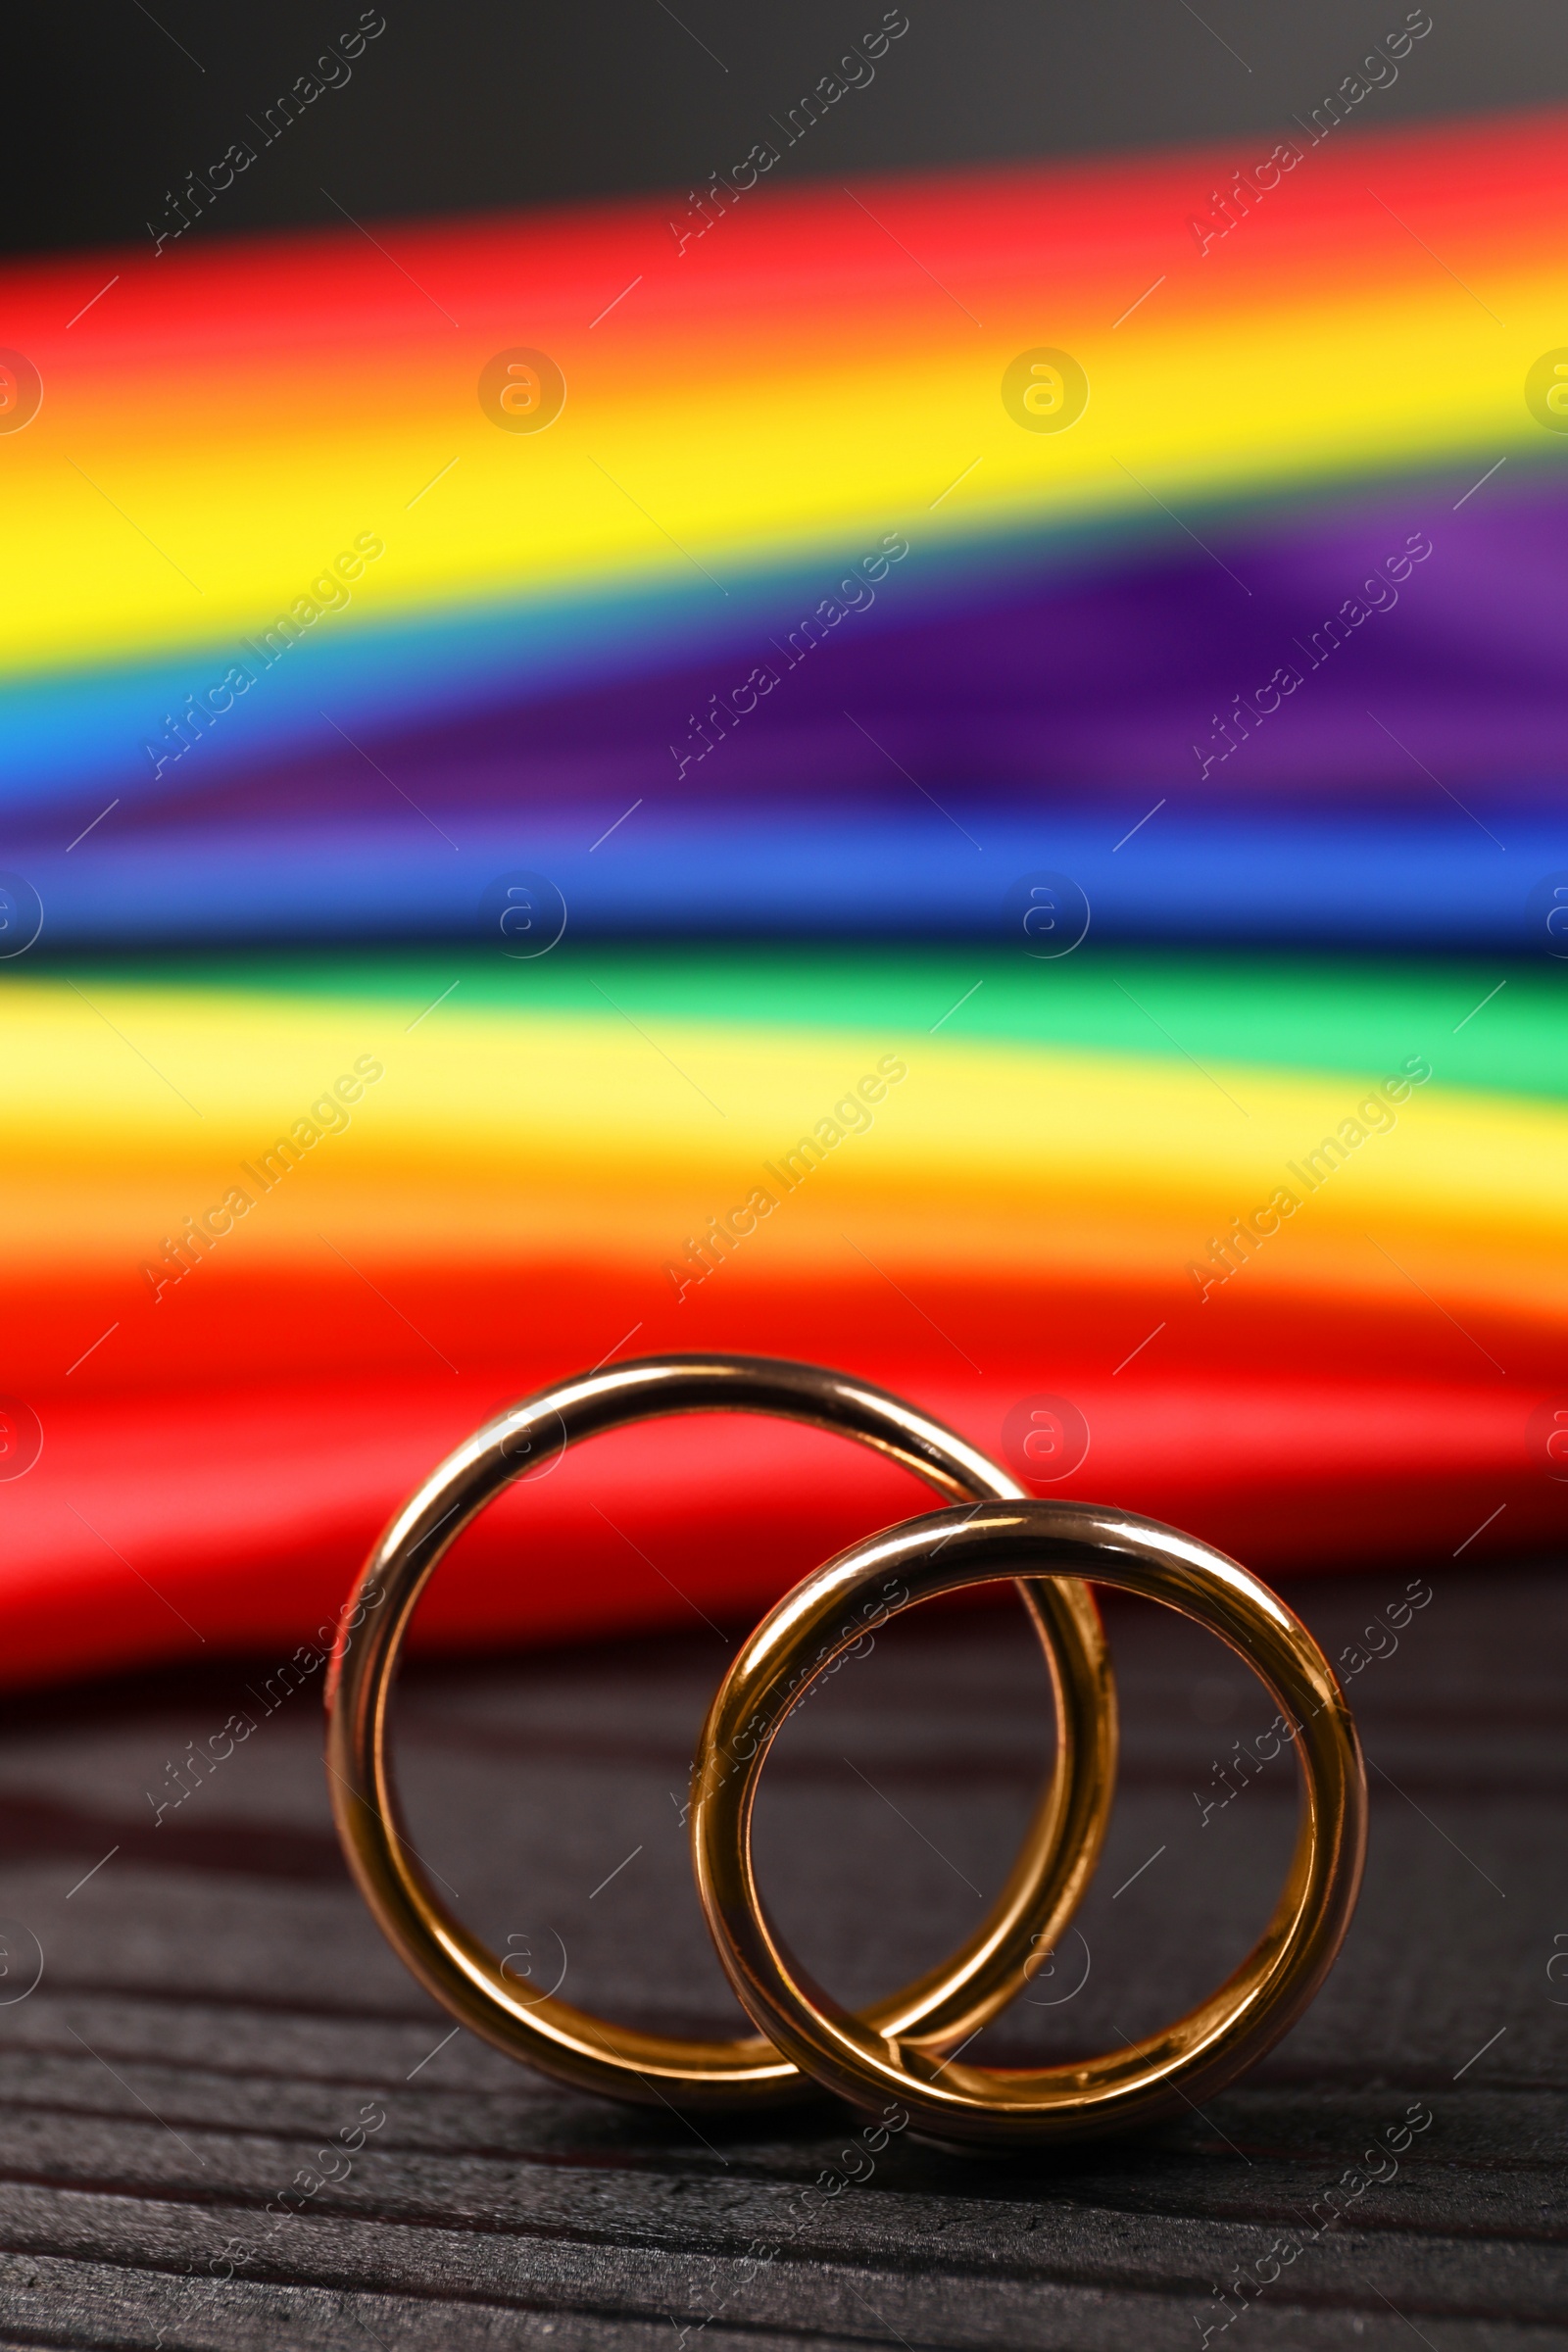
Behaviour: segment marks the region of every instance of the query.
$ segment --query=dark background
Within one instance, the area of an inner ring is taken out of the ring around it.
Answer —
[[[225,195],[212,232],[340,222],[321,186],[357,217],[431,214],[686,186],[737,162],[883,15],[883,0],[808,0],[761,9],[727,0],[624,0],[595,8],[385,0],[386,30],[360,56],[347,84],[320,97]],[[1402,24],[1406,0],[1277,0],[1269,8],[1219,0],[1101,0],[1068,8],[1027,0],[906,0],[910,28],[882,58],[873,82],[834,108],[777,173],[818,176],[1217,139],[1288,124],[1352,73],[1373,42]],[[18,13],[8,26],[7,197],[0,233],[9,252],[142,240],[188,171],[204,172],[361,14],[356,0],[237,9],[203,0],[109,0],[106,5]],[[1431,116],[1541,103],[1568,96],[1568,19],[1550,0],[1429,0],[1434,27],[1342,135]]]

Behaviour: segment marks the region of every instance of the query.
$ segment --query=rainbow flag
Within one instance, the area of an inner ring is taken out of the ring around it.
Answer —
[[[442,1453],[498,1404],[575,1368],[671,1348],[740,1348],[842,1364],[938,1411],[1039,1488],[1152,1511],[1268,1570],[1486,1556],[1559,1541],[1568,1483],[1562,1002],[1568,932],[1559,566],[1568,369],[1557,265],[1568,203],[1559,116],[1372,137],[1314,121],[1240,169],[1208,153],[773,192],[763,165],[697,201],[224,242],[197,220],[154,251],[56,259],[4,272],[0,449],[13,543],[11,622],[0,644],[0,973],[8,1057],[7,1395],[0,1398],[0,1568],[12,1684],[303,1637],[331,1615],[378,1525]],[[420,1614],[425,1641],[532,1640],[748,1614],[856,1533],[922,1505],[903,1474],[820,1436],[726,1422],[631,1432],[521,1486],[470,1532]]]
[[[1562,865],[1563,662],[1553,618],[1564,492],[1558,258],[1568,215],[1560,115],[1350,139],[1315,122],[1243,172],[1209,153],[771,192],[764,173],[695,210],[646,201],[531,218],[222,242],[203,224],[161,248],[13,267],[2,285],[17,384],[0,449],[16,583],[0,662],[9,860],[43,903],[55,946],[480,936],[488,885],[514,869],[546,876],[582,935],[996,936],[1010,882],[1039,868],[1072,875],[1105,936],[1524,949],[1540,925],[1530,889]]]
[[[651,1351],[738,1348],[846,1365],[935,1409],[1041,1489],[1152,1511],[1265,1570],[1410,1560],[1559,1539],[1568,1495],[1564,1157],[1568,1137],[1557,975],[1429,963],[1175,956],[1147,949],[1041,964],[995,951],[617,950],[514,962],[470,952],[165,968],[75,965],[10,984],[10,1379],[32,1414],[11,1446],[42,1449],[0,1493],[12,1679],[262,1640],[275,1643],[328,1616],[381,1522],[429,1466],[502,1402],[571,1371]],[[471,1530],[420,1614],[426,1639],[529,1638],[747,1613],[861,1530],[922,1507],[914,1481],[837,1440],[769,1425],[707,1424],[627,1432],[521,1487]]]

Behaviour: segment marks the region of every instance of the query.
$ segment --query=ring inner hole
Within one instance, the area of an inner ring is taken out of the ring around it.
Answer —
[[[805,1971],[846,2007],[863,2007],[948,1956],[982,1920],[1009,1870],[1055,1741],[1048,1679],[1038,1643],[1006,1587],[984,1587],[970,1603],[912,1607],[877,1633],[875,1652],[851,1659],[793,1713],[776,1740],[761,1777],[753,1831],[758,1879],[770,1925]],[[1040,1949],[1024,1989],[964,2052],[970,2062],[1027,2066],[1094,2056],[1157,2031],[1202,2001],[1245,1957],[1269,1921],[1289,1868],[1298,1817],[1298,1775],[1288,1740],[1267,1764],[1254,1751],[1277,1712],[1263,1686],[1224,1643],[1165,1606],[1100,1589],[1120,1696],[1122,1756],[1114,1807],[1101,1864],[1077,1916],[1054,1949]]]
[[[773,1599],[865,1531],[936,1506],[941,1498],[908,1471],[841,1436],[760,1416],[701,1414],[626,1427],[543,1459],[462,1534],[421,1596],[391,1705],[390,1747],[408,1834],[441,1902],[491,1947],[522,1999],[552,1992],[596,2015],[650,2032],[707,2039],[751,2034],[713,1952],[693,1883],[684,1812],[692,1754],[707,1709],[739,1642]],[[957,1941],[894,1861],[870,1883],[896,1900],[885,1974],[872,1990],[893,1991]],[[514,1594],[519,1622],[546,1596],[558,1609],[563,1639],[464,1660],[440,1658],[479,1586],[492,1622]],[[865,1863],[847,1845],[819,1856],[841,1906],[851,1911],[867,1885]],[[797,1833],[810,1841],[835,1829],[835,1804],[796,1813]],[[1013,1644],[1042,1695],[1048,1687],[1032,1635],[1019,1623]],[[615,1640],[569,1638],[598,1612],[627,1630]],[[999,1852],[1004,1870],[1027,1810],[1027,1799],[1004,1818]],[[1044,1695],[1031,1707],[1045,1756],[1054,1735]]]

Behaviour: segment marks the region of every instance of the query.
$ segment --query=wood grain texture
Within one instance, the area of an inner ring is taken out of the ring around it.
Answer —
[[[1373,1831],[1366,1893],[1342,1961],[1313,2010],[1255,2075],[1163,2132],[1028,2163],[960,2160],[895,2136],[864,2179],[816,2206],[798,2197],[855,2144],[858,2120],[825,2102],[743,2127],[597,2102],[531,2077],[460,2031],[409,1980],[347,1885],[326,1814],[316,1688],[264,1711],[269,1659],[15,1705],[0,1740],[0,2352],[14,2346],[672,2348],[1007,2347],[1009,2352],[1139,2352],[1363,2346],[1370,2352],[1517,2352],[1568,2342],[1568,1983],[1566,1856],[1568,1596],[1559,1573],[1433,1567],[1430,1604],[1348,1685],[1372,1760]],[[542,1985],[646,2025],[713,2030],[738,2021],[697,1913],[679,1817],[692,1740],[729,1640],[695,1620],[693,1638],[420,1670],[399,1697],[399,1752],[412,1838],[467,1915]],[[769,1768],[758,1833],[768,1901],[811,1969],[846,1996],[889,1988],[955,1941],[1004,1873],[1050,1745],[1041,1664],[1007,1604],[902,1623],[799,1712]],[[1232,1745],[1262,1733],[1274,1711],[1242,1667],[1163,1612],[1119,1604],[1109,1616],[1124,1702],[1125,1761],[1108,1850],[1075,1935],[971,2054],[1001,2060],[1106,2046],[1178,2012],[1234,1964],[1268,1913],[1295,1821],[1289,1755],[1241,1782]],[[1375,1572],[1292,1592],[1333,1656],[1404,1589],[1405,1574]],[[240,1709],[255,1730],[177,1805],[170,1768]],[[1431,2115],[1389,2178],[1350,2195],[1361,2159],[1414,2109]]]

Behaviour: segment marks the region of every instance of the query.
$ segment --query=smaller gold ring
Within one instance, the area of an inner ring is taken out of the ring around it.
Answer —
[[[1326,1658],[1295,1614],[1248,1571],[1197,1540],[1125,1512],[1060,1501],[1004,1502],[934,1512],[853,1546],[800,1584],[761,1622],[731,1665],[706,1724],[694,1781],[692,1836],[699,1889],[720,1957],[740,2001],[760,2032],[822,2083],[862,2108],[903,2101],[922,2135],[959,2148],[1048,2143],[1139,2126],[1186,2110],[1250,2065],[1296,2022],[1322,1984],[1348,1927],[1360,1882],[1366,1836],[1365,1773],[1352,1718]],[[1043,2068],[997,2071],[948,2060],[873,2030],[809,1984],[766,1921],[754,1872],[750,1829],[759,1777],[772,1741],[795,1704],[845,1644],[828,1632],[869,1597],[898,1595],[896,1607],[1001,1577],[1081,1577],[1166,1603],[1222,1638],[1258,1675],[1295,1728],[1306,1797],[1285,1889],[1262,1938],[1217,1992],[1174,2025],[1103,2058]]]

